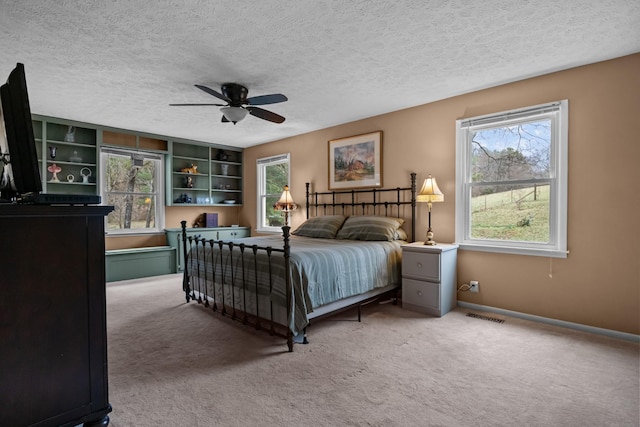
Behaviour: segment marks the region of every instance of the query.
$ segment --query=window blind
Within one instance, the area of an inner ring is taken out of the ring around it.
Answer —
[[[540,115],[559,111],[560,107],[560,102],[552,102],[554,103],[545,104],[527,108],[508,111],[497,114],[486,115],[465,119],[461,119],[461,128],[468,128],[470,127],[498,123],[526,118],[530,118],[534,115],[538,114]]]
[[[258,165],[268,163],[274,163],[276,162],[285,161],[289,159],[289,153],[286,154],[278,155],[259,159],[258,158],[256,162]]]
[[[153,153],[146,151],[131,149],[124,149],[110,148],[102,147],[101,151],[104,153],[123,156],[126,157],[130,157],[133,155],[137,157],[141,155],[144,159],[153,160],[161,160],[163,155],[159,154]]]

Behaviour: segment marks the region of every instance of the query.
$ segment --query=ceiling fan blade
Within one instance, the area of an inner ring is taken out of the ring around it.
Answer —
[[[273,104],[287,101],[289,99],[285,95],[281,94],[272,94],[266,95],[258,96],[247,98],[247,103],[250,105],[260,105]]]
[[[248,106],[246,108],[249,112],[252,115],[262,119],[276,123],[281,123],[285,121],[285,118],[277,114],[270,111],[255,107]]]
[[[216,103],[207,104],[197,103],[199,104],[191,103],[185,103],[183,104],[168,104],[171,106],[225,106],[225,104],[214,104]]]
[[[205,86],[196,84],[195,86],[203,91],[220,99],[229,103],[232,101],[224,95],[212,89]]]

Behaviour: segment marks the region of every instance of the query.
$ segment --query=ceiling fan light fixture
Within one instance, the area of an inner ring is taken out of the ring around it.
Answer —
[[[227,106],[219,108],[221,112],[227,120],[231,121],[234,125],[238,122],[244,119],[248,115],[248,110],[241,107],[236,107]]]

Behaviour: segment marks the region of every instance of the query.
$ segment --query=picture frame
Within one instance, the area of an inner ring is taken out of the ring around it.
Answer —
[[[332,140],[328,141],[329,190],[364,188],[382,187],[382,130],[369,133]]]

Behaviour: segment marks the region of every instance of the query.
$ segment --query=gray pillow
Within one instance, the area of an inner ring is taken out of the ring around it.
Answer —
[[[368,216],[349,216],[340,229],[336,237],[338,239],[360,240],[373,241],[392,241],[397,239],[398,235],[397,230],[405,223],[404,219],[392,217]]]
[[[345,221],[346,217],[342,215],[328,215],[326,216],[322,216],[309,218],[294,231],[291,233],[294,235],[306,237],[321,238],[328,238],[332,239],[336,237],[337,232]]]
[[[394,236],[395,240],[399,240],[408,241],[408,236],[404,229],[400,228],[398,228]]]

